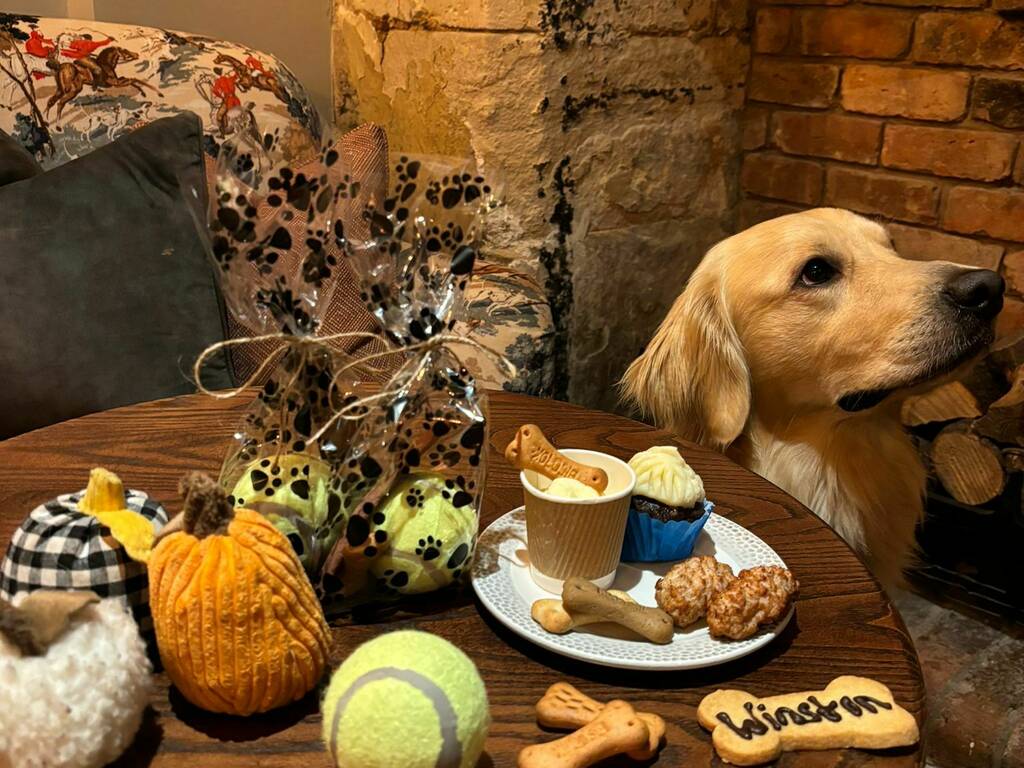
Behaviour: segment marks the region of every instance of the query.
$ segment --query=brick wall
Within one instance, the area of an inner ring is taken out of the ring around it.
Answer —
[[[852,209],[887,221],[901,254],[911,258],[950,260],[1002,271],[1010,291],[999,325],[1001,334],[1024,326],[1024,46],[1024,0],[874,0],[873,4],[848,3],[844,0],[760,0],[755,5],[754,40],[743,135],[741,226],[811,206],[830,205]]]

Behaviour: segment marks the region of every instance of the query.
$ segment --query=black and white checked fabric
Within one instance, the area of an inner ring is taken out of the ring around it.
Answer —
[[[84,491],[63,495],[34,509],[14,533],[0,569],[0,597],[10,600],[15,593],[46,588],[91,590],[102,597],[118,597],[129,606],[147,642],[152,639],[152,621],[149,607],[147,570],[145,564],[134,561],[113,537],[110,530],[93,517],[78,510],[78,501],[85,495]],[[126,507],[151,520],[157,532],[168,522],[168,516],[162,506],[140,491],[128,490]]]

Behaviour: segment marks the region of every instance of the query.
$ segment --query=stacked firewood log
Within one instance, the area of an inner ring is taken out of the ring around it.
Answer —
[[[904,402],[901,415],[904,424],[911,428],[945,423],[930,440],[919,439],[930,472],[953,498],[964,504],[981,505],[1002,494],[1009,474],[1024,471],[1024,332],[998,341],[987,354],[963,379],[944,384],[926,393],[909,398]]]

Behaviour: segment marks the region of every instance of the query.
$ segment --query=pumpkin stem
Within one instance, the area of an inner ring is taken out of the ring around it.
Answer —
[[[99,602],[100,598],[93,591],[68,591],[43,589],[33,592],[24,599],[18,607],[0,598],[0,630],[21,652],[23,656],[35,656],[44,655],[51,644],[57,640],[67,629],[73,617],[88,606]]]
[[[147,562],[154,543],[154,526],[145,516],[127,508],[126,495],[122,482],[117,475],[103,468],[98,467],[91,470],[89,481],[84,495],[78,503],[78,510],[93,517],[102,525],[106,526],[115,540],[123,546],[129,557],[140,562]]]
[[[206,474],[199,472],[190,472],[179,482],[179,491],[184,497],[183,523],[185,531],[201,539],[211,535],[225,535],[228,527],[234,516],[234,510],[223,488]]]
[[[33,629],[31,622],[24,613],[4,599],[0,598],[0,631],[9,641],[15,645],[24,656],[36,656],[42,654],[45,649],[39,641]]]
[[[98,467],[92,469],[85,495],[79,502],[78,507],[81,512],[95,516],[107,512],[122,510],[126,508],[126,496],[122,482],[117,475],[103,468]]]

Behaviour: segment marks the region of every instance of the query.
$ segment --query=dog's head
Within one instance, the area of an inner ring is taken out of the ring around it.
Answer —
[[[1002,306],[1003,280],[993,272],[940,261],[911,261],[898,257],[884,226],[842,209],[816,209],[763,222],[716,245],[703,259],[645,351],[627,370],[622,383],[624,395],[661,424],[707,444],[723,447],[739,437],[755,400],[759,419],[789,419],[802,412],[829,410],[838,415],[874,407],[895,391],[909,389],[954,370],[992,341],[992,323]]]

